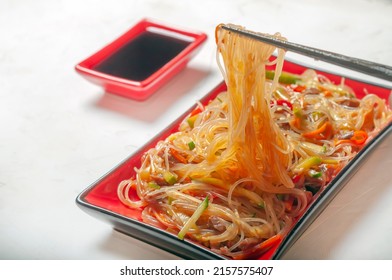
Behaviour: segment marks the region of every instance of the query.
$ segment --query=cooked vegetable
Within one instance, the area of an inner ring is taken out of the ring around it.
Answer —
[[[171,151],[171,155],[177,160],[182,163],[187,163],[187,159],[178,151],[175,149],[171,148],[170,151]]]
[[[153,182],[149,182],[148,185],[150,188],[156,189],[160,189],[160,185],[156,184],[158,183]]]
[[[168,171],[165,171],[163,174],[164,180],[170,185],[174,185],[177,181],[177,176],[174,174]]]
[[[368,134],[365,131],[361,130],[357,130],[359,131],[354,131],[352,137],[349,139],[344,139],[336,141],[335,145],[336,144],[337,145],[341,144],[346,143],[357,145],[359,146],[364,144],[368,138]]]
[[[276,101],[277,105],[281,106],[285,106],[284,105],[291,109],[292,111],[293,107],[292,103],[286,100],[280,99]]]
[[[333,132],[333,128],[330,122],[328,121],[327,121],[319,128],[315,130],[308,132],[302,133],[302,136],[306,138],[309,138],[317,140],[323,140],[328,139],[332,136]]]
[[[294,168],[294,172],[304,172],[308,170],[312,167],[321,164],[322,160],[321,158],[316,156],[311,156],[313,157],[309,157],[300,161],[298,165]]]
[[[209,203],[209,200],[207,196],[200,204],[197,208],[193,214],[186,222],[178,234],[178,238],[182,240],[190,229],[195,226],[196,222],[207,208]]]
[[[195,148],[196,146],[194,142],[192,141],[190,142],[188,142],[189,151],[190,150],[196,149]]]
[[[314,169],[310,169],[308,172],[309,176],[313,178],[319,178],[321,177],[323,173],[320,171],[315,171]]]
[[[279,82],[281,83],[290,85],[291,84],[295,84],[302,79],[301,78],[301,77],[290,73],[284,72],[282,72],[279,77]],[[266,71],[266,78],[272,80],[273,80],[275,75],[275,71]]]
[[[198,115],[194,115],[190,117],[187,119],[187,122],[191,129],[192,128],[194,127],[194,124],[196,120],[198,117]]]

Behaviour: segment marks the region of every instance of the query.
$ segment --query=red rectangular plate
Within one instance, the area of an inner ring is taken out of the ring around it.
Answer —
[[[176,235],[146,224],[141,219],[141,211],[130,209],[121,203],[117,196],[117,186],[123,180],[128,179],[135,174],[134,167],[139,167],[142,155],[149,149],[155,146],[158,141],[164,139],[177,130],[180,123],[196,106],[196,104],[136,152],[81,193],[77,198],[77,203],[83,210],[96,217],[107,221],[117,230],[186,259],[226,259],[199,244],[186,240],[179,240]],[[260,259],[279,259],[292,245],[342,188],[355,172],[366,157],[385,136],[392,131],[392,123],[389,123],[375,138],[370,141],[328,185],[325,189],[308,207],[306,212],[298,220],[292,229],[282,242],[261,256]],[[388,100],[391,89],[349,78],[345,78],[345,83],[355,91],[360,99],[364,95],[364,89],[375,94],[384,99]],[[310,68],[286,60],[283,70],[295,74],[301,74],[304,70]],[[203,104],[207,104],[209,100],[214,99],[218,94],[227,88],[223,81],[200,101]],[[316,70],[319,74],[323,74],[335,83],[340,83],[342,76]]]

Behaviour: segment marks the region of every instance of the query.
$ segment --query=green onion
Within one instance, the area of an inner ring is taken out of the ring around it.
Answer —
[[[189,230],[189,229],[193,227],[202,214],[207,208],[209,204],[209,202],[208,195],[200,204],[196,209],[192,216],[188,219],[184,225],[181,230],[178,234],[178,238],[182,240],[183,240],[186,234]]]
[[[322,172],[319,172],[312,169],[311,168],[308,172],[309,176],[313,178],[320,178],[322,176]]]
[[[294,172],[300,172],[308,170],[312,167],[321,164],[322,160],[321,158],[316,156],[312,156],[303,160],[299,163],[297,165],[294,169]]]
[[[195,143],[192,141],[188,143],[188,146],[190,150],[196,149],[195,148]]]
[[[285,84],[296,84],[296,82],[301,80],[301,78],[300,77],[286,72],[282,72],[279,78],[279,82]],[[266,71],[266,78],[272,80],[274,79],[275,73],[274,71]]]
[[[157,183],[153,182],[149,182],[148,185],[150,188],[156,189],[160,189],[160,187]]]
[[[168,171],[165,171],[163,174],[163,176],[166,182],[170,185],[174,185],[177,181],[177,176],[174,174]]]

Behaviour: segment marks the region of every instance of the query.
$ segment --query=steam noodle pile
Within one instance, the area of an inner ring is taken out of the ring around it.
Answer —
[[[299,77],[281,72],[285,53],[278,48],[276,59],[270,63],[270,57],[276,48],[227,31],[218,26],[216,30],[217,50],[217,59],[227,85],[227,92],[223,92],[206,106],[201,105],[181,123],[179,130],[145,153],[140,168],[136,169],[136,176],[119,184],[118,193],[120,200],[129,207],[143,209],[142,218],[144,222],[197,242],[222,255],[236,259],[257,257],[281,240],[308,205],[349,160],[381,129],[391,121],[392,114],[384,100],[372,94],[368,94],[361,100],[357,99],[353,91],[342,83],[337,86],[310,69]],[[130,198],[133,191],[138,195],[138,200]],[[273,72],[267,70],[267,66],[275,68]],[[278,34],[274,34],[276,38],[284,39]]]

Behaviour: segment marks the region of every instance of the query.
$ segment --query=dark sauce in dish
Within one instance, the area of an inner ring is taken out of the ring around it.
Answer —
[[[138,81],[143,81],[166,64],[190,44],[191,42],[156,33],[145,31],[129,42],[103,61],[94,67],[95,70],[118,77]]]

